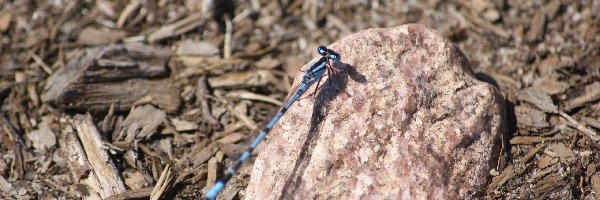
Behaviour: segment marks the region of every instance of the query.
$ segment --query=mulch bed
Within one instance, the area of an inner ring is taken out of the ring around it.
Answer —
[[[523,199],[592,199],[600,193],[600,135],[600,4],[596,1],[570,1],[558,0],[528,1],[459,0],[447,1],[302,1],[298,0],[202,1],[108,1],[0,1],[0,98],[2,102],[0,119],[0,199],[50,199],[57,198],[78,199],[88,194],[92,187],[113,187],[107,193],[123,193],[110,198],[117,199],[156,197],[198,199],[240,154],[256,134],[253,130],[260,126],[281,103],[300,67],[315,55],[316,47],[331,43],[344,36],[367,28],[392,27],[408,23],[421,23],[434,28],[452,40],[468,57],[478,77],[497,86],[507,101],[509,132],[505,137],[510,145],[507,159],[498,160],[499,168],[490,172],[494,177],[487,189],[486,198]],[[238,199],[242,197],[252,169],[252,160],[232,179],[231,187],[222,194],[222,199]]]

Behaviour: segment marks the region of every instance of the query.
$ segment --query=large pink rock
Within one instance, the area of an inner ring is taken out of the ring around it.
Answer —
[[[341,71],[323,81],[316,98],[305,98],[294,104],[272,131],[268,142],[264,143],[255,164],[245,195],[246,199],[451,199],[475,198],[482,194],[490,179],[489,172],[494,166],[494,158],[499,155],[501,133],[505,131],[504,114],[504,101],[496,88],[475,78],[468,61],[457,47],[437,32],[422,25],[411,24],[394,28],[366,30],[346,37],[328,46],[341,54],[342,62],[334,66]],[[298,74],[296,84],[302,78]]]

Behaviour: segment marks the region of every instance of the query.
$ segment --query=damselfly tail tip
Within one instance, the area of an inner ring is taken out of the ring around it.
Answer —
[[[224,183],[220,181],[219,181],[206,193],[205,198],[207,200],[212,200],[216,199],[217,196],[224,187]]]

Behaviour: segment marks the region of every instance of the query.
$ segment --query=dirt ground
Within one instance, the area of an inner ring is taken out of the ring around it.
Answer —
[[[99,197],[114,199],[161,197],[165,199],[199,199],[207,189],[237,158],[255,134],[253,130],[260,126],[281,103],[291,86],[292,79],[303,64],[316,55],[315,49],[352,33],[369,28],[392,27],[408,23],[419,23],[432,27],[452,40],[469,59],[478,78],[497,85],[507,101],[509,129],[506,137],[510,144],[507,160],[498,160],[499,168],[490,172],[493,178],[484,197],[492,199],[600,199],[600,100],[600,1],[592,0],[444,0],[416,1],[392,0],[371,1],[233,0],[172,1],[110,0],[62,1],[0,0],[0,93],[1,107],[0,156],[0,199],[79,199],[101,190]],[[239,171],[222,195],[222,199],[241,199],[253,164],[252,160]]]

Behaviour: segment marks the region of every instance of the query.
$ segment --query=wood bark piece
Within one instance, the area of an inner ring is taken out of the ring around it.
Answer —
[[[170,126],[165,112],[156,108],[151,105],[143,105],[135,108],[127,117],[123,122],[119,135],[115,140],[123,140],[127,142],[132,142],[137,139],[147,139],[158,132],[159,127],[165,127]]]
[[[71,126],[67,126],[62,132],[61,137],[59,141],[60,145],[60,149],[63,157],[67,159],[68,167],[73,178],[75,183],[79,183],[81,179],[86,178],[96,178],[94,174],[90,174],[90,167],[88,163],[86,154],[75,132]]]
[[[194,166],[198,166],[198,165],[202,164],[210,159],[215,152],[216,154],[216,145],[213,143],[209,144],[211,145],[206,146],[200,151],[192,156],[191,160]]]
[[[151,101],[168,112],[175,112],[180,104],[178,88],[168,79],[169,73],[166,63],[170,54],[170,50],[162,48],[157,48],[146,46],[111,45],[111,46],[93,48],[89,49],[70,60],[67,66],[60,69],[47,79],[42,99],[46,102],[63,109],[79,111],[106,112],[113,103],[116,111],[128,111],[135,101],[147,96],[151,97]]]
[[[476,79],[468,61],[459,49],[437,32],[422,25],[410,24],[394,28],[365,30],[341,39],[327,47],[340,52],[341,62],[335,65],[337,72],[321,79],[321,87],[315,94],[315,98],[304,98],[293,104],[269,134],[269,142],[260,144],[262,149],[256,160],[249,184],[244,197],[250,199],[476,199],[485,194],[485,187],[491,179],[490,170],[495,168],[501,147],[500,137],[506,130],[504,100],[497,88]],[[302,80],[298,74],[295,85]],[[314,91],[314,84],[306,93]]]
[[[534,196],[540,199],[551,199],[547,197],[554,192],[562,190],[567,192],[569,187],[570,188],[573,183],[573,179],[568,179],[564,177],[570,177],[567,175],[558,174],[554,174],[549,174],[548,176],[544,177],[539,181],[533,184],[532,189]],[[560,196],[558,199],[565,199],[569,196],[566,195],[561,198]],[[563,195],[566,193],[562,193]]]
[[[124,192],[126,189],[118,170],[107,151],[106,147],[104,145],[105,141],[103,141],[102,137],[96,128],[92,120],[91,115],[88,114],[84,115],[76,115],[72,124],[78,136],[85,151],[85,155],[92,173],[96,175],[98,185],[88,185],[97,191],[101,198],[106,198],[110,196]],[[97,183],[95,182],[89,182],[86,184]]]

